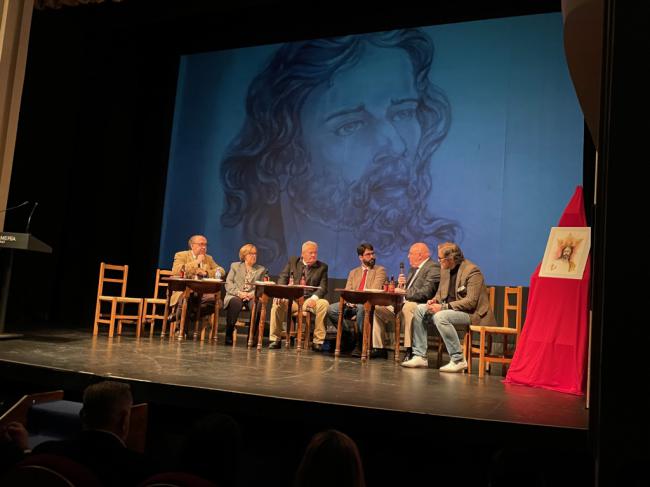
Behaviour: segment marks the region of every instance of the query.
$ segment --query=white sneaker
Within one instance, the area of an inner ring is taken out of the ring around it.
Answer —
[[[461,372],[466,369],[467,369],[468,365],[464,358],[461,362],[456,362],[451,361],[444,366],[440,367],[439,372],[448,372],[452,373]]]
[[[407,361],[405,361],[400,364],[402,367],[413,368],[428,368],[428,360],[424,357],[413,355],[412,358]]]

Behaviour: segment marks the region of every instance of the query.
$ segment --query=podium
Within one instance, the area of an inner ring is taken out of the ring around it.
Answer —
[[[7,262],[2,267],[2,279],[0,282],[0,339],[15,338],[21,336],[17,334],[8,334],[4,333],[5,321],[13,261],[13,256],[14,250],[20,250],[47,253],[52,253],[51,247],[29,233],[0,232],[0,256]]]

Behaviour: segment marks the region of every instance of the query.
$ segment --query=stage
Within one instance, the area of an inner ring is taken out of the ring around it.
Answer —
[[[584,398],[539,389],[503,384],[501,375],[488,375],[482,380],[476,374],[444,374],[435,369],[405,369],[389,360],[375,359],[363,364],[357,358],[283,348],[276,351],[248,349],[242,334],[234,347],[224,346],[222,332],[217,343],[144,336],[137,340],[130,329],[123,336],[110,339],[104,333],[94,338],[89,330],[40,328],[25,332],[22,338],[0,341],[0,374],[6,398],[8,390],[17,393],[64,389],[68,398],[79,401],[84,387],[104,377],[130,382],[136,401],[150,403],[149,449],[157,456],[170,456],[170,437],[181,437],[189,419],[214,410],[233,415],[243,427],[253,467],[248,470],[254,481],[264,481],[264,474],[281,459],[289,463],[283,479],[288,480],[310,435],[325,428],[341,429],[358,440],[371,478],[399,481],[402,469],[387,475],[380,460],[391,455],[394,466],[413,461],[414,454],[394,447],[412,442],[442,448],[452,436],[463,440],[465,455],[458,458],[455,452],[439,452],[437,462],[462,468],[465,457],[487,466],[492,452],[507,445],[553,451],[559,448],[584,452],[588,436],[588,415]],[[467,485],[484,480],[479,470]],[[430,461],[430,454],[424,450],[419,454]]]
[[[421,415],[585,430],[589,421],[584,398],[539,389],[503,384],[501,375],[488,375],[482,380],[475,374],[443,374],[434,369],[405,369],[390,360],[374,359],[363,365],[359,359],[347,356],[336,358],[332,354],[283,348],[277,351],[248,349],[241,334],[235,347],[224,346],[222,334],[217,344],[190,340],[183,341],[145,337],[138,339],[127,335],[110,339],[104,333],[94,338],[89,330],[45,330],[41,329],[14,340],[0,341],[0,370],[20,370],[22,374],[38,376],[49,371],[61,374],[107,377],[171,387],[196,389],[237,396],[242,400],[261,398],[315,403],[346,408],[359,408],[412,415]]]

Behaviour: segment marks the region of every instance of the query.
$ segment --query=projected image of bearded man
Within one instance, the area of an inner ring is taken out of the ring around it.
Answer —
[[[221,175],[227,197],[221,223],[230,227],[240,226],[245,240],[255,241],[265,254],[265,263],[282,262],[301,241],[312,239],[321,242],[331,268],[338,266],[336,248],[352,249],[359,241],[372,241],[381,255],[401,257],[413,242],[426,241],[433,245],[442,241],[458,241],[460,230],[456,223],[437,216],[427,206],[426,202],[433,190],[430,169],[431,157],[449,129],[450,111],[447,98],[428,78],[433,56],[433,45],[429,37],[415,29],[286,44],[277,51],[265,70],[252,81],[247,98],[247,117],[239,136],[233,141],[221,166]]]

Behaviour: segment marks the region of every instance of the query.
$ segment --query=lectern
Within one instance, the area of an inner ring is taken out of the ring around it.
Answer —
[[[21,335],[4,333],[5,321],[13,261],[13,254],[14,250],[19,250],[48,253],[52,253],[51,247],[29,233],[0,232],[0,252],[5,255],[1,256],[6,263],[2,267],[3,272],[0,293],[0,339],[13,338]]]

